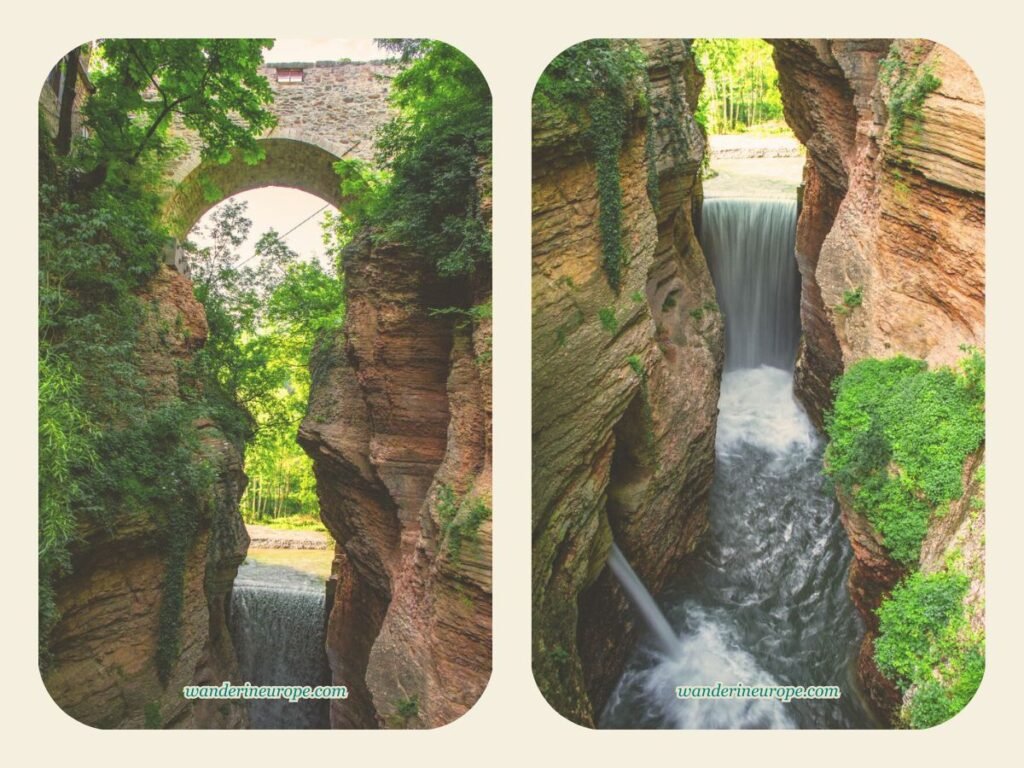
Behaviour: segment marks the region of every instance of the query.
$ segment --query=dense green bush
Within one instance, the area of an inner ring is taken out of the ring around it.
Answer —
[[[916,728],[926,728],[949,719],[966,706],[979,687],[984,671],[983,638],[971,633],[963,601],[969,586],[969,578],[954,568],[928,574],[916,572],[900,584],[878,609],[880,625],[874,657],[879,669],[903,690],[914,689],[905,714],[909,725]]]
[[[984,359],[980,352],[972,352],[957,371],[945,367],[929,371],[925,362],[901,357],[883,360],[867,359],[854,364],[836,383],[834,408],[825,421],[830,440],[825,457],[826,471],[878,531],[895,559],[904,563],[914,563],[933,514],[942,514],[949,503],[962,496],[962,473],[967,456],[978,449],[984,439]]]
[[[954,571],[943,571],[930,574],[916,572],[894,589],[890,598],[882,603],[877,612],[880,624],[878,637],[875,643],[875,657],[879,670],[905,688],[915,681],[926,678],[940,661],[941,643],[953,621],[963,613],[962,604],[969,582],[964,574]]]
[[[492,111],[490,90],[482,74],[469,58],[453,47],[436,40],[392,40],[380,42],[400,54],[401,72],[391,81],[391,104],[398,114],[382,128],[377,138],[377,163],[387,174],[368,221],[380,229],[382,238],[412,246],[435,261],[439,273],[446,276],[468,275],[479,269],[489,269],[491,250],[490,230],[480,203],[490,194],[490,167],[492,136]]]

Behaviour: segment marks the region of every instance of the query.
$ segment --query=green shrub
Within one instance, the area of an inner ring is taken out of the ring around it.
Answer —
[[[904,690],[917,680],[926,679],[941,660],[942,643],[952,622],[963,615],[962,601],[970,584],[965,574],[954,571],[942,571],[930,574],[916,572],[893,590],[891,597],[882,603],[877,612],[879,620],[879,635],[875,642],[875,660],[881,672],[896,682]]]
[[[695,321],[699,322],[704,319],[705,314],[718,311],[718,306],[716,302],[708,300],[701,305],[690,310],[689,314]]]
[[[379,191],[366,223],[379,227],[382,237],[416,247],[420,253],[433,259],[441,276],[454,277],[490,269],[491,234],[482,203],[490,193],[490,176],[492,104],[486,79],[472,61],[456,48],[436,40],[408,39],[379,41],[399,55],[400,72],[391,80],[390,101],[394,116],[376,136],[376,162],[390,175]]]
[[[599,309],[599,319],[602,326],[605,330],[614,335],[617,331],[619,326],[614,307],[610,306]]]
[[[634,354],[629,356],[627,359],[627,363],[634,372],[642,381],[646,381],[646,370],[642,358],[638,355]]]
[[[897,356],[886,360],[866,359],[851,366],[835,383],[836,399],[825,425],[830,441],[825,454],[825,471],[850,498],[855,508],[867,516],[896,560],[905,563],[915,562],[932,514],[963,494],[962,473],[967,456],[978,449],[984,439],[984,360],[976,351],[955,371],[945,367],[930,371],[924,362]]]
[[[436,508],[440,523],[440,533],[450,558],[456,561],[460,558],[464,543],[476,541],[479,529],[483,522],[491,518],[492,512],[485,500],[479,497],[464,497],[457,495],[453,488],[446,484],[439,484],[435,496]]]
[[[418,697],[412,696],[399,699],[396,705],[396,713],[404,720],[408,720],[417,717],[419,713],[418,706]]]
[[[879,79],[889,87],[889,94],[886,104],[889,116],[887,133],[892,146],[897,147],[901,146],[901,138],[908,119],[920,132],[923,120],[923,104],[928,94],[934,91],[941,85],[941,81],[934,75],[929,65],[916,66],[904,60],[899,51],[898,45],[894,43],[887,58],[880,64]]]
[[[968,703],[977,691],[984,673],[984,639],[971,633],[963,600],[969,588],[969,577],[955,569],[930,574],[914,573],[898,586],[878,609],[879,635],[875,642],[875,661],[880,671],[895,682],[902,691],[913,691],[904,713],[907,723],[915,728],[927,728],[950,719]]]

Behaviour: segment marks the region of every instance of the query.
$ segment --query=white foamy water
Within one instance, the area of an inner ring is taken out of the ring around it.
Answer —
[[[325,590],[323,580],[297,569],[281,565],[270,565],[248,560],[240,568],[232,591],[230,625],[237,656],[240,679],[234,682],[248,682],[254,685],[324,685],[330,682],[324,640],[325,618]],[[250,728],[301,729],[329,727],[327,701],[307,700],[268,699],[248,701]]]
[[[728,371],[723,375],[719,405],[716,451],[719,456],[729,455],[742,445],[759,448],[780,455],[795,450],[811,450],[818,444],[818,437],[812,424],[793,394],[793,374],[777,368],[764,365],[756,368]]]
[[[744,650],[724,616],[713,616],[696,602],[683,605],[693,630],[685,632],[681,639],[679,652],[672,656],[649,651],[645,666],[632,665],[623,676],[604,714],[605,722],[619,719],[618,709],[633,706],[639,698],[651,708],[647,713],[651,725],[664,728],[720,729],[743,728],[780,729],[797,727],[781,701],[774,699],[677,699],[674,694],[676,686],[687,684],[777,686],[780,682],[761,667],[752,655]]]

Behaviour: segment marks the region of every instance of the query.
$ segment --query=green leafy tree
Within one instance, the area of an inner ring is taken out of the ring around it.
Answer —
[[[224,162],[237,150],[251,163],[262,158],[256,138],[275,123],[273,115],[266,107],[272,100],[272,92],[265,78],[258,72],[264,48],[269,48],[273,40],[225,39],[105,39],[97,42],[90,75],[95,88],[83,108],[85,123],[92,136],[82,153],[93,155],[76,185],[90,190],[104,181],[111,169],[139,164],[147,154],[165,155],[170,148],[167,131],[173,119],[199,135],[202,158]],[[54,144],[62,154],[69,154],[72,143],[61,133]]]
[[[199,359],[209,379],[218,382],[221,393],[249,414],[241,432],[247,441],[245,466],[250,482],[242,501],[243,516],[250,521],[294,515],[317,516],[318,510],[311,462],[296,442],[297,427],[304,416],[309,395],[309,352],[319,335],[340,327],[344,305],[341,279],[328,274],[318,263],[303,263],[273,229],[261,235],[249,257],[238,251],[251,229],[245,203],[231,200],[214,210],[204,233],[211,244],[204,248],[187,245],[197,297],[205,306],[211,332]]]
[[[481,203],[490,193],[490,171],[492,110],[490,92],[485,79],[469,58],[453,47],[435,40],[391,40],[382,42],[398,54],[403,69],[393,80],[390,100],[398,115],[381,129],[377,142],[377,162],[389,176],[368,222],[380,228],[382,238],[412,246],[435,261],[439,273],[448,276],[467,275],[482,267],[489,267],[491,248],[490,232]]]
[[[710,134],[733,133],[775,123],[774,129],[783,132],[788,131],[780,122],[783,116],[781,96],[778,85],[778,74],[773,62],[771,45],[760,39],[709,38],[695,40],[693,46],[696,61],[706,80],[699,97],[698,114]]]

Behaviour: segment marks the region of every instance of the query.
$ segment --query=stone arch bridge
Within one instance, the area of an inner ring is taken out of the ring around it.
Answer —
[[[337,207],[342,202],[339,181],[332,165],[342,157],[373,161],[375,131],[392,116],[387,100],[390,82],[396,71],[395,65],[383,62],[340,62],[323,61],[312,63],[269,63],[260,68],[273,90],[274,100],[269,109],[277,116],[277,125],[257,140],[266,153],[262,162],[250,166],[237,154],[226,164],[200,161],[197,137],[181,130],[175,132],[187,141],[191,149],[171,171],[174,187],[168,197],[165,212],[173,235],[182,239],[206,211],[226,198],[248,190],[271,186],[289,187],[308,192]],[[167,262],[182,270],[184,262],[179,248],[169,249]],[[209,195],[210,188],[217,191],[215,198]]]

